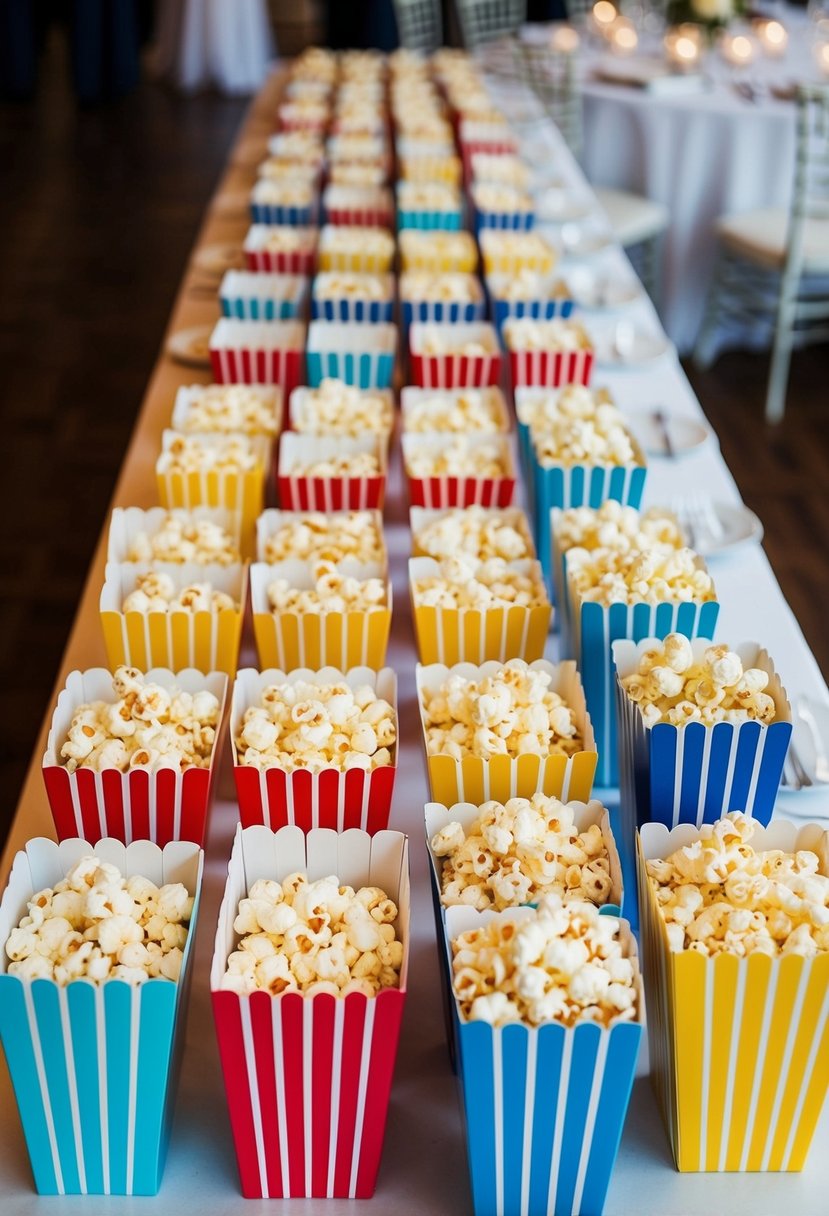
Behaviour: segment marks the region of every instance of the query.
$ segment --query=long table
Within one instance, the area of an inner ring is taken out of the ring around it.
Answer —
[[[399,770],[390,826],[411,834],[412,934],[408,997],[377,1192],[363,1209],[389,1216],[454,1216],[471,1208],[461,1115],[446,1048],[423,826],[423,804],[428,798],[414,679],[416,658],[406,572],[410,543],[399,444],[390,468],[385,523],[395,602],[388,662],[398,673],[400,727]],[[217,914],[237,816],[226,738],[211,817],[184,1056],[170,1151],[161,1191],[156,1201],[95,1197],[77,1201],[38,1197],[33,1191],[24,1142],[5,1065],[0,1070],[0,1200],[4,1216],[39,1216],[82,1204],[84,1213],[175,1211],[181,1216],[227,1216],[240,1210],[241,1201],[210,1010],[208,976]],[[808,1216],[823,1212],[829,1183],[829,1115],[824,1113],[808,1169],[800,1175],[680,1175],[676,1172],[643,1058],[607,1203],[607,1216],[702,1216],[727,1211],[738,1216],[767,1216],[789,1210]],[[723,607],[718,636],[734,640],[754,638],[770,648],[789,691],[829,703],[829,692],[760,547],[717,563],[714,572]],[[210,378],[174,363],[163,352],[154,370],[111,505],[152,507],[157,501],[153,468],[178,386]],[[195,247],[242,240],[248,221],[244,215],[227,216],[220,199],[249,189],[271,128],[281,81],[275,75],[255,98]],[[670,501],[679,494],[702,491],[721,501],[739,502],[738,490],[715,443],[681,461],[652,461],[647,494],[649,503]],[[598,375],[625,409],[662,404],[677,414],[700,417],[702,412],[674,355],[649,368]],[[69,670],[106,665],[97,603],[104,572],[106,537],[105,523],[56,682],[54,700]],[[40,769],[51,713],[49,706],[2,860],[3,883],[15,852],[32,836],[54,834]],[[204,275],[190,262],[173,310],[168,333],[213,321],[218,316],[218,304],[203,293]],[[536,121],[522,138],[527,156],[555,161],[573,184],[588,188],[554,128]],[[250,1212],[354,1213],[353,1200],[247,1201]],[[781,795],[781,812],[811,817],[827,804],[817,794]],[[642,324],[660,324],[646,299],[635,307]],[[248,627],[240,666],[257,663]],[[630,270],[620,250],[603,255],[620,270]],[[557,641],[552,635],[547,657],[556,658]],[[511,92],[500,99],[508,113],[514,97]],[[617,793],[598,791],[613,806]]]

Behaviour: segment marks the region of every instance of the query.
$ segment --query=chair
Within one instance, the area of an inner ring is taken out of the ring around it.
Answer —
[[[764,321],[777,314],[764,413],[768,422],[778,423],[784,416],[792,347],[829,339],[829,326],[813,323],[829,321],[829,148],[829,87],[801,86],[797,94],[797,137],[791,203],[787,209],[764,209],[720,217],[715,226],[721,250],[694,353],[694,360],[702,369],[713,362],[712,346],[717,328],[726,319],[746,323]]]
[[[526,20],[527,0],[455,0],[457,14],[463,46],[469,51],[473,51],[484,44],[514,33]]]
[[[441,46],[443,39],[443,28],[441,0],[394,0],[393,4],[397,25],[400,46],[409,50],[431,53]]]

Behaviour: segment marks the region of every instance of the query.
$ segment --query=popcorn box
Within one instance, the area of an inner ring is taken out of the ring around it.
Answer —
[[[243,252],[247,268],[251,271],[310,277],[314,273],[319,237],[319,229],[315,227],[287,226],[291,242],[286,249],[273,249],[268,246],[275,231],[274,225],[254,224],[248,231],[243,244]]]
[[[202,672],[235,673],[244,614],[246,587],[246,568],[242,563],[230,566],[156,563],[108,564],[99,603],[104,638],[110,669],[125,664],[137,667],[142,671],[158,666],[177,672],[193,667]],[[122,606],[125,597],[135,589],[137,578],[150,570],[162,571],[170,575],[177,591],[198,581],[209,581],[214,589],[231,595],[240,607],[233,610],[189,612],[185,610],[143,613],[134,611],[124,612]]]
[[[485,314],[485,297],[477,276],[472,274],[466,274],[466,281],[473,299],[465,300],[427,299],[401,298],[403,324],[407,329],[412,323],[467,324],[483,322]]]
[[[479,806],[490,798],[503,802],[512,797],[530,797],[537,792],[567,800],[586,801],[590,798],[597,761],[593,729],[580,677],[574,662],[568,661],[553,665],[543,659],[529,663],[530,669],[547,671],[552,677],[550,689],[558,693],[574,712],[577,728],[582,741],[582,749],[570,757],[561,754],[481,757],[473,756],[457,760],[448,755],[427,755],[426,759],[432,800],[448,806],[464,800]],[[479,680],[493,673],[502,665],[489,660],[479,666],[461,662],[450,667],[438,664],[416,666],[416,683],[425,745],[426,720],[423,705],[423,691],[436,692],[451,674]]]
[[[565,284],[559,279],[547,276],[539,281],[538,295],[531,299],[510,298],[507,293],[510,276],[496,274],[487,278],[486,284],[492,318],[500,335],[507,319],[527,317],[541,321],[558,318],[567,319],[573,314],[575,303]]]
[[[421,508],[412,506],[409,511],[410,529],[412,533],[412,557],[424,557],[435,556],[425,551],[419,539],[425,530],[440,519],[454,513],[455,508],[441,509]],[[484,508],[484,514],[487,518],[515,529],[522,537],[527,547],[528,556],[534,559],[536,555],[534,545],[526,515],[520,508]]]
[[[408,386],[402,389],[400,395],[401,416],[403,432],[415,435],[424,435],[440,433],[447,435],[460,432],[444,432],[417,430],[412,429],[412,421],[420,406],[435,399],[456,400],[469,396],[466,390],[451,390],[444,392]],[[510,415],[503,392],[495,386],[486,389],[482,395],[490,407],[495,416],[497,432],[466,432],[471,436],[478,433],[490,435],[496,433],[508,434],[511,424]]]
[[[246,321],[275,321],[301,318],[304,312],[308,293],[308,278],[297,275],[259,273],[244,271],[227,271],[223,277],[220,287],[220,300],[223,316]]]
[[[615,675],[612,643],[624,639],[638,642],[645,638],[663,639],[669,632],[678,632],[689,638],[713,638],[719,608],[719,603],[665,602],[655,605],[643,602],[631,605],[621,602],[605,605],[592,601],[581,602],[571,586],[569,590],[574,647],[599,752],[597,783],[602,786],[616,786],[619,780],[617,723],[615,709]],[[697,559],[698,568],[705,569],[701,559]]]
[[[172,430],[182,433],[225,434],[229,432],[208,431],[192,432],[188,426],[188,421],[193,408],[204,389],[202,385],[181,386],[176,393],[171,421]],[[278,435],[283,425],[283,391],[276,385],[250,385],[264,391],[270,397],[275,435]],[[269,444],[273,442],[274,436],[264,432],[264,436]]]
[[[342,435],[335,431],[319,435],[308,429],[308,398],[312,390],[306,387],[297,387],[291,394],[289,408],[292,428],[296,434],[317,438],[355,438],[355,435]],[[394,395],[389,389],[360,390],[359,396],[366,392],[372,397],[381,399],[384,403],[383,425],[385,429],[381,431],[376,431],[365,425],[360,439],[375,436],[385,442],[387,451],[395,425],[396,415]],[[351,425],[354,430],[356,425],[352,419]]]
[[[300,148],[292,140],[290,131],[282,130],[268,138],[267,149],[269,157],[295,160],[308,165],[321,167],[324,161],[324,150],[321,135],[312,131],[306,133],[309,137]]]
[[[158,884],[181,881],[195,898],[179,982],[158,977],[137,985],[114,977],[97,984],[81,978],[62,986],[49,979],[28,980],[6,973],[5,949],[0,958],[0,1034],[22,1122],[36,1189],[42,1194],[154,1195],[158,1192],[166,1158],[191,974],[191,950],[197,921],[204,856],[196,844],[182,841],[168,844],[163,850],[147,840],[126,845],[108,838],[93,844],[81,839],[65,839],[60,843],[37,837],[16,854],[0,908],[0,938],[4,944],[35,892],[60,881],[75,862],[92,851],[129,876],[139,874]]]
[[[451,247],[446,248],[447,234],[438,232],[428,233],[407,229],[400,232],[399,242],[401,269],[405,271],[424,271],[432,273],[464,273],[475,274],[478,264],[478,247],[472,235],[465,232],[452,234],[449,239]]]
[[[340,185],[328,185],[323,193],[322,200],[326,223],[337,226],[353,226],[371,228],[393,228],[395,211],[393,198],[390,190],[384,187],[355,187]]]
[[[131,507],[127,508],[112,508],[108,537],[107,561],[111,563],[126,563],[130,560],[128,555],[140,534],[153,535],[159,530],[169,514],[183,517],[197,523],[201,521],[209,522],[223,529],[232,537],[237,547],[241,546],[241,521],[239,513],[225,508],[196,507],[190,510],[176,509],[169,511],[163,507],[145,509]]]
[[[287,101],[279,106],[277,112],[280,128],[285,131],[303,130],[324,132],[328,124],[329,118],[329,111],[322,101],[318,106],[310,108]]]
[[[518,1023],[496,1029],[487,1023],[463,1021],[456,1000],[452,1005],[458,1042],[459,1072],[475,1216],[567,1216],[571,1213],[601,1213],[614,1166],[632,1088],[645,1022],[644,1002],[635,941],[625,920],[621,922],[621,938],[635,969],[639,1012],[635,1021],[613,1023],[609,1028],[586,1020],[569,1028],[553,1022],[534,1027]],[[455,907],[446,910],[446,950],[451,939],[496,917],[518,922],[533,915],[531,909],[513,909],[496,915]]]
[[[491,155],[518,155],[518,146],[507,124],[462,118],[458,128],[458,138],[465,161],[471,170],[471,159],[475,154],[485,153]]]
[[[271,183],[263,178],[256,182],[250,195],[250,211],[251,219],[254,224],[284,226],[313,227],[318,219],[318,198],[314,189],[308,202],[299,204],[269,201],[272,194]]]
[[[266,509],[257,521],[256,532],[256,559],[260,562],[267,562],[266,551],[268,540],[273,536],[287,523],[308,519],[309,512],[274,509]],[[383,521],[382,512],[377,509],[370,509],[370,516],[375,529],[383,540]],[[329,522],[335,522],[337,518],[347,516],[351,512],[325,512]],[[383,564],[387,566],[387,556],[385,552],[385,544],[383,544]]]
[[[477,186],[473,184],[470,189],[476,232],[485,229],[517,230],[528,231],[535,227],[535,211],[530,208],[489,208],[479,203]]]
[[[311,296],[313,320],[347,323],[355,322],[391,323],[393,319],[394,299],[394,277],[390,274],[379,276],[365,276],[367,283],[381,279],[383,286],[383,299],[374,298],[367,292],[363,295],[332,294],[334,284],[339,277],[336,273],[325,272],[315,277]]]
[[[306,769],[287,770],[276,765],[263,771],[240,762],[236,744],[245,710],[261,703],[261,694],[268,685],[301,682],[321,685],[346,682],[352,689],[366,684],[392,705],[399,735],[397,712],[397,678],[391,667],[375,671],[367,667],[356,667],[344,672],[332,667],[325,667],[318,671],[302,668],[287,673],[273,668],[260,673],[247,667],[237,673],[231,705],[230,724],[234,773],[242,828],[261,823],[273,830],[292,824],[306,832],[318,828],[327,828],[338,832],[358,828],[371,835],[388,827],[397,763],[377,767],[367,772],[358,768],[342,770],[332,767],[316,773]],[[396,744],[390,749],[396,761]]]
[[[419,659],[423,663],[455,664],[466,661],[481,664],[488,660],[504,662],[510,658],[521,658],[529,662],[542,658],[552,615],[552,608],[548,601],[530,607],[489,608],[483,609],[468,607],[456,609],[431,607],[420,603],[414,583],[440,574],[440,563],[429,557],[417,557],[409,560],[409,583]],[[533,571],[542,579],[540,564],[534,561],[524,560],[509,563],[509,569],[519,574],[530,575]]]
[[[112,767],[101,771],[81,767],[70,773],[60,759],[60,748],[67,738],[72,717],[80,706],[95,700],[113,703],[112,674],[103,668],[70,672],[56,704],[42,764],[44,781],[58,839],[110,837],[129,844],[134,840],[148,839],[162,847],[172,841],[186,840],[203,846],[217,747],[215,741],[208,768],[192,767],[181,773],[166,768],[155,772],[147,766],[135,766],[126,773]],[[227,683],[226,675],[215,672],[205,674],[189,668],[177,674],[167,669],[155,668],[147,672],[147,679],[167,689],[193,693],[204,690],[211,692],[220,700],[215,739],[220,740]]]
[[[514,349],[509,350],[509,359],[512,384],[516,388],[531,386],[555,388],[570,384],[590,385],[595,353],[592,348],[585,347],[574,351],[561,351]]]
[[[210,342],[210,357],[216,383],[277,384],[286,396],[303,380],[306,331],[305,324],[296,320],[258,322],[221,318],[212,332]]]
[[[459,231],[463,226],[462,208],[459,201],[458,206],[435,208],[412,208],[402,206],[402,199],[406,195],[397,184],[397,224],[399,230],[410,229]]]
[[[385,579],[387,592],[386,606],[372,611],[301,613],[271,610],[267,594],[268,584],[278,578],[286,578],[294,588],[309,589],[313,586],[310,564],[295,559],[273,564],[255,563],[251,566],[250,583],[254,630],[260,669],[275,667],[285,671],[306,667],[316,670],[329,665],[344,671],[361,665],[380,671],[384,664],[390,628],[392,605],[392,590],[385,568],[379,563],[360,564],[348,559],[336,565],[338,570],[362,580],[375,577]]]
[[[160,502],[165,509],[207,507],[231,510],[239,515],[243,552],[252,533],[256,519],[263,509],[266,473],[270,460],[270,442],[263,437],[253,437],[248,441],[257,458],[255,465],[251,469],[192,471],[164,471],[157,462],[156,477]],[[215,447],[222,442],[223,436],[209,435],[189,435],[188,439],[206,448]],[[175,431],[165,430],[162,437],[162,452],[166,453],[181,436]]]
[[[318,251],[319,269],[325,271],[339,271],[387,274],[391,272],[395,253],[395,243],[386,227],[370,226],[353,227],[353,244],[346,249],[336,247],[333,242],[339,229],[331,224],[321,230]],[[370,248],[369,244],[379,232],[385,238],[382,248]]]
[[[494,444],[499,449],[506,475],[498,478],[469,475],[451,475],[443,474],[426,478],[413,477],[408,473],[410,457],[420,453],[433,453],[436,458],[446,447],[452,437],[445,435],[404,433],[401,438],[404,467],[407,475],[410,505],[431,508],[447,508],[477,505],[487,507],[505,507],[512,504],[516,483],[516,471],[508,436],[470,435],[466,441],[469,447]]]
[[[456,156],[440,148],[431,151],[425,150],[427,146],[422,144],[423,150],[417,150],[413,147],[404,148],[398,143],[398,169],[401,179],[412,181],[433,181],[442,182],[456,187],[460,185],[463,173],[461,160]]]
[[[739,724],[721,722],[710,727],[694,721],[679,727],[663,722],[647,728],[638,707],[621,687],[621,679],[637,670],[643,652],[659,645],[659,640],[651,638],[638,642],[614,641],[612,651],[616,674],[616,700],[622,794],[621,802],[625,831],[632,842],[636,827],[651,820],[665,824],[669,829],[686,822],[696,827],[716,821],[729,811],[739,809],[765,826],[771,819],[792,729],[792,710],[768,652],[753,642],[734,646],[745,667],[757,667],[770,676],[766,692],[774,698],[777,718],[772,723],[746,722]],[[695,662],[701,662],[709,641],[698,639],[692,642]]]
[[[427,388],[481,387],[498,385],[501,377],[501,355],[496,332],[488,322],[440,326],[441,337],[461,348],[466,343],[481,343],[486,353],[477,354],[451,353],[429,354],[424,348],[428,327],[420,323],[413,323],[409,330],[409,353],[411,376],[416,385]]]
[[[329,511],[383,508],[387,468],[387,441],[378,435],[367,434],[360,437],[306,435],[291,431],[283,435],[278,458],[277,488],[280,504],[287,509],[297,511]],[[379,458],[380,474],[370,476],[322,477],[291,473],[292,469],[300,462],[304,465],[313,460],[320,460],[340,455],[357,455],[362,453],[373,453]]]
[[[771,958],[759,952],[740,957],[725,952],[712,957],[690,950],[670,952],[665,926],[645,871],[645,860],[663,858],[700,837],[692,824],[682,824],[670,831],[664,824],[643,824],[638,836],[639,885],[647,1000],[651,1016],[649,1040],[652,1073],[677,1167],[682,1172],[800,1171],[804,1167],[829,1083],[825,1057],[829,1018],[829,952],[807,958],[790,952]],[[820,855],[820,874],[829,875],[829,836],[821,825],[775,821],[766,827],[756,827],[752,844],[756,849],[813,850]]]
[[[309,326],[307,352],[308,384],[318,388],[322,380],[329,377],[343,380],[349,384],[362,389],[390,389],[392,384],[397,343],[397,328],[392,324],[385,323],[371,324],[331,323],[315,319]]]
[[[516,276],[522,271],[534,272],[544,276],[551,276],[556,260],[556,249],[533,232],[505,234],[491,229],[483,229],[477,234],[486,277],[495,275]]]
[[[409,933],[408,839],[401,833],[383,831],[371,836],[352,828],[340,834],[317,828],[304,835],[297,827],[284,827],[275,833],[264,827],[237,828],[219,920],[210,982],[215,1023],[243,1196],[248,1197],[320,1197],[369,1198],[373,1193],[381,1154],[407,980]],[[243,996],[220,989],[221,977],[236,940],[232,926],[239,902],[258,878],[283,879],[298,869],[314,880],[335,872],[343,884],[381,886],[400,908],[396,931],[405,951],[399,989],[385,989],[372,999],[356,992],[339,999],[322,993],[308,998],[294,992],[276,996],[262,990]]]

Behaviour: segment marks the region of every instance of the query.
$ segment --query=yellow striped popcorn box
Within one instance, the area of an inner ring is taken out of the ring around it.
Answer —
[[[395,238],[387,228],[376,226],[340,226],[326,225],[321,229],[318,250],[318,262],[320,271],[339,271],[386,274],[391,271],[395,254]]]
[[[556,249],[537,232],[505,231],[484,228],[479,235],[479,243],[486,277],[499,274],[514,276],[527,271],[549,276],[553,271],[557,258]]]
[[[475,274],[478,264],[478,249],[475,241],[470,233],[461,231],[429,231],[406,229],[399,234],[399,245],[402,271],[424,271],[434,273],[449,273],[456,272]]]
[[[350,556],[359,561],[377,561],[387,568],[388,558],[383,531],[383,518],[380,509],[371,509],[361,512],[348,510],[325,512],[266,509],[257,521],[256,561],[270,563],[293,557],[303,560],[318,560],[338,562]]]
[[[774,956],[758,951],[740,956],[732,951],[709,955],[690,949],[671,950],[666,925],[646,870],[646,862],[664,858],[701,838],[699,829],[689,823],[670,830],[664,824],[643,824],[638,839],[640,913],[650,1027],[651,1066],[677,1166],[681,1172],[800,1171],[804,1166],[829,1083],[829,950],[809,955],[785,951]],[[750,843],[755,850],[812,851],[819,855],[819,874],[829,877],[829,835],[820,824],[776,820],[766,828],[756,826]]]

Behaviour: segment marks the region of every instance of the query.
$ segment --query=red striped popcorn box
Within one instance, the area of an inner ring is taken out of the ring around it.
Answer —
[[[465,433],[469,435],[476,433],[489,434],[495,433],[506,434],[510,431],[510,415],[503,392],[497,386],[489,386],[479,390],[458,389],[440,390],[407,386],[402,389],[400,397],[402,429],[404,433],[419,434],[430,432]],[[452,425],[451,416],[453,412],[464,408],[464,400],[477,395],[480,399],[480,404],[490,416],[491,424],[489,431],[459,431]],[[441,416],[444,412],[447,417],[446,425],[441,425]],[[439,403],[446,409],[438,410]]]
[[[216,739],[207,767],[192,767],[182,771],[138,765],[124,772],[117,768],[95,769],[81,766],[71,773],[61,759],[61,749],[68,736],[72,718],[81,705],[96,701],[115,703],[111,672],[101,668],[70,672],[55,707],[42,764],[43,776],[58,839],[111,837],[128,844],[133,840],[148,839],[162,847],[171,841],[185,840],[203,844],[228,680],[226,675],[216,672],[206,674],[189,668],[175,674],[167,668],[153,668],[145,674],[147,682],[156,683],[169,690],[193,694],[203,690],[213,693],[219,701],[219,714],[215,725]]]
[[[293,511],[278,509],[266,509],[257,521],[256,534],[256,561],[268,563],[279,558],[269,556],[269,542],[286,525],[294,524],[307,527],[310,533],[318,535],[322,521],[336,528],[339,522],[346,521],[353,513],[349,511],[327,512],[323,515],[319,512]],[[370,508],[367,512],[369,519],[366,531],[370,529],[377,543],[369,547],[375,551],[370,560],[378,560],[387,567],[388,559],[384,538],[382,511]],[[323,548],[319,555],[320,560],[342,560],[343,555],[330,549]]]
[[[285,827],[276,832],[260,826],[237,830],[218,925],[210,982],[216,1029],[242,1190],[246,1197],[321,1197],[369,1198],[373,1193],[380,1160],[407,982],[410,907],[407,839],[402,833],[380,832],[372,836],[354,829],[338,834],[322,828],[304,834],[297,827]],[[335,873],[343,885],[379,885],[399,907],[396,934],[405,947],[399,989],[385,989],[371,999],[357,992],[338,998],[323,993],[309,998],[293,992],[275,996],[263,990],[245,996],[221,989],[221,978],[238,939],[232,927],[240,901],[258,879],[281,879],[301,870],[313,880]]]
[[[367,770],[354,766],[343,770],[333,766],[317,771],[299,767],[289,770],[277,764],[262,769],[245,764],[240,760],[237,743],[245,710],[261,704],[262,693],[269,685],[299,682],[319,686],[347,683],[353,690],[366,685],[392,705],[397,728],[397,678],[391,667],[375,671],[367,667],[356,667],[344,672],[331,666],[315,671],[304,667],[287,673],[273,668],[260,672],[249,668],[238,671],[234,686],[230,716],[232,754],[241,825],[245,827],[260,823],[274,830],[286,825],[296,825],[306,832],[316,828],[327,828],[340,832],[354,827],[372,834],[388,827],[396,771],[397,743],[391,746],[392,763]]]
[[[380,563],[358,563],[349,558],[334,566],[340,574],[363,581],[374,578],[382,579],[385,590],[384,602],[369,610],[304,612],[272,609],[268,594],[269,584],[280,579],[286,580],[291,588],[310,590],[316,585],[315,563],[290,559],[273,564],[255,563],[251,566],[250,582],[253,623],[260,668],[278,668],[289,672],[302,666],[317,670],[328,665],[344,670],[359,666],[380,670],[385,662],[392,612],[392,589],[386,567]]]
[[[524,551],[518,558],[513,558],[508,548],[495,555],[507,556],[517,561],[522,557],[535,559],[536,553],[528,519],[524,511],[516,507],[507,508],[483,508],[480,513],[487,522],[498,528],[508,528],[518,533],[524,543]],[[450,556],[456,551],[442,553],[429,551],[426,546],[424,534],[429,527],[442,519],[464,513],[465,509],[451,508],[436,509],[412,506],[409,511],[410,529],[412,533],[412,557],[427,556],[435,557]]]
[[[248,229],[242,248],[248,270],[291,275],[310,276],[314,273],[319,237],[319,229],[315,227],[283,226],[254,224]]]
[[[247,588],[246,566],[241,563],[229,566],[198,566],[194,564],[137,563],[122,564],[108,563],[99,606],[108,660],[111,668],[126,664],[144,671],[157,665],[179,671],[192,667],[202,672],[219,671],[234,675],[237,663]],[[230,595],[237,606],[232,609],[190,612],[183,609],[161,612],[123,611],[123,601],[136,588],[137,578],[151,570],[169,575],[177,592],[192,584],[209,582],[214,590]]]
[[[303,386],[292,390],[289,406],[292,431],[300,435],[337,438],[354,438],[358,429],[362,432],[361,437],[376,435],[385,443],[387,452],[395,426],[396,415],[393,391],[386,389],[374,389],[358,390],[358,397],[370,399],[373,404],[371,410],[372,426],[364,425],[360,428],[354,421],[349,428],[346,417],[342,422],[342,429],[324,433],[314,430],[315,423],[309,402],[316,390]],[[353,386],[348,386],[349,392],[353,391]]]
[[[241,518],[239,512],[223,508],[197,507],[189,510],[158,507],[148,509],[130,508],[114,508],[111,514],[108,536],[107,561],[111,563],[122,563],[152,560],[147,544],[171,516],[183,523],[195,525],[206,523],[222,529],[230,538],[238,554],[241,547]],[[137,545],[141,551],[141,556],[131,557]]]
[[[200,426],[194,416],[198,406],[198,402],[205,390],[205,386],[200,385],[180,386],[176,393],[171,421],[171,429],[184,433],[239,433],[238,429],[224,425],[208,426]],[[263,430],[245,432],[254,435],[261,435],[271,443],[282,429],[284,418],[283,392],[277,384],[250,384],[249,388],[261,399],[263,410],[267,409],[267,425]]]
[[[546,321],[529,318],[510,318],[503,324],[503,336],[509,352],[511,379],[514,388],[533,387],[556,388],[566,384],[589,385],[594,361],[594,351],[588,334],[579,323],[558,319]],[[526,345],[528,328],[534,332],[534,336],[545,342],[549,339],[549,345],[544,349],[534,349]],[[556,349],[561,335],[566,333],[577,344],[575,349]]]
[[[395,211],[393,198],[390,190],[384,187],[365,187],[338,185],[333,184],[326,187],[322,196],[322,204],[327,224],[346,226],[393,228]]]
[[[280,504],[286,509],[297,511],[329,511],[383,508],[387,471],[387,442],[378,435],[366,435],[360,438],[307,435],[289,431],[283,435],[278,456],[277,489]],[[373,475],[311,476],[301,471],[316,462],[338,457],[358,456],[368,453],[377,457],[379,472]]]
[[[264,322],[242,321],[223,317],[215,326],[210,338],[210,356],[214,377],[218,383],[269,384],[278,385],[286,397],[304,378],[304,352],[306,329],[304,324],[295,320]]]
[[[37,1192],[50,1195],[155,1195],[160,1187],[168,1146],[192,970],[191,962],[200,900],[204,855],[197,845],[184,841],[167,844],[163,850],[146,840],[128,844],[92,836],[91,840],[33,838],[13,859],[0,910],[0,1035],[18,1105]],[[54,979],[22,977],[7,973],[4,946],[37,892],[62,880],[77,861],[93,852],[100,860],[116,866],[125,877],[141,876],[158,885],[181,882],[194,899],[178,982],[159,976],[137,983],[113,976],[96,983],[83,976],[60,985]]]
[[[433,475],[412,474],[412,461],[418,467],[421,459],[430,457],[435,464],[453,441],[453,436],[404,433],[401,439],[404,467],[408,483],[410,505],[437,509],[477,505],[490,508],[511,506],[513,500],[517,477],[512,447],[508,435],[472,435],[461,437],[464,447],[471,450],[487,447],[497,453],[503,472],[499,477],[441,473]]]
[[[480,387],[498,385],[501,377],[501,354],[496,331],[490,323],[480,322],[467,324],[446,325],[429,323],[413,323],[409,330],[409,359],[411,376],[416,385],[426,388]],[[482,353],[463,353],[467,343],[482,347]]]

